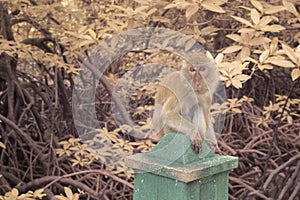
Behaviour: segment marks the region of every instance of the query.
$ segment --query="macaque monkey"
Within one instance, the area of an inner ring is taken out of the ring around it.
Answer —
[[[218,150],[217,141],[213,128],[210,112],[213,94],[218,85],[219,75],[217,70],[212,60],[205,55],[191,57],[191,66],[188,66],[184,61],[181,70],[173,72],[163,78],[157,88],[157,92],[155,98],[155,105],[152,123],[155,133],[158,133],[158,137],[161,137],[165,134],[171,132],[179,132],[189,136],[192,142],[192,146],[195,152],[201,152],[202,140],[206,141],[210,148],[214,151]]]

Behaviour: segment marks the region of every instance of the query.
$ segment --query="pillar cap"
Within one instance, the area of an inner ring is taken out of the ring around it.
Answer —
[[[151,152],[137,154],[129,156],[125,159],[126,165],[134,169],[136,173],[143,172],[143,173],[147,172],[163,176],[187,183],[196,180],[219,173],[221,173],[236,168],[238,164],[238,158],[230,156],[225,156],[214,154],[207,149],[207,147],[203,146],[202,154],[197,154],[192,150],[190,141],[188,137],[179,133],[171,133],[164,136]]]

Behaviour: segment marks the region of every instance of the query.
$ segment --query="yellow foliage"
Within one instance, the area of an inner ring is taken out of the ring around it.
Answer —
[[[221,76],[221,80],[226,82],[225,83],[226,87],[233,86],[236,88],[242,88],[242,84],[252,77],[248,76],[250,75],[243,74],[243,71],[247,69],[248,62],[241,63],[243,62],[239,61],[227,62],[222,62],[224,56],[223,54],[219,54],[216,58],[216,60],[215,60],[220,72]]]
[[[282,121],[286,121],[288,124],[292,124],[293,122],[293,118],[299,118],[300,116],[300,114],[298,114],[298,110],[300,107],[300,99],[293,99],[286,97],[288,96],[276,95],[276,98],[275,103],[274,103],[270,101],[269,104],[270,105],[265,106],[264,109],[263,113],[266,119],[278,119]]]
[[[80,165],[81,166],[90,165],[94,160],[95,159],[92,154],[88,151],[87,146],[86,144],[81,144],[81,139],[79,138],[71,138],[67,141],[62,141],[58,144],[62,145],[62,148],[60,148],[56,149],[56,153],[57,153],[59,157],[61,157],[65,155],[69,157],[72,164],[72,166]]]
[[[79,200],[79,198],[80,194],[84,194],[83,193],[82,191],[79,191],[79,193],[73,193],[71,189],[67,187],[64,187],[65,195],[61,194],[60,195],[56,195],[55,197],[60,200]]]
[[[15,188],[12,189],[12,190],[6,193],[5,194],[4,196],[0,195],[0,200],[32,200],[41,199],[47,195],[44,193],[44,189],[38,189],[34,191],[28,191],[27,193],[23,194],[19,194],[19,191]]]

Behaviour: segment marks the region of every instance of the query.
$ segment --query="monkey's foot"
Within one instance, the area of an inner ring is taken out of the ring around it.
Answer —
[[[219,150],[218,144],[213,143],[208,141],[206,141],[210,149],[215,153],[216,153],[220,154],[221,152],[220,148]]]

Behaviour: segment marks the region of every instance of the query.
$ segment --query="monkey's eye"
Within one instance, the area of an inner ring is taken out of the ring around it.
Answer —
[[[197,69],[193,66],[191,66],[190,69],[191,72],[195,72],[196,70]]]
[[[204,66],[200,66],[199,69],[199,71],[203,72],[206,71],[206,67]]]

